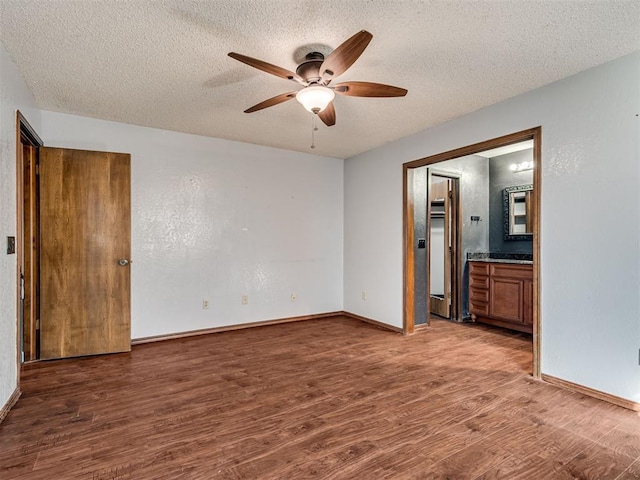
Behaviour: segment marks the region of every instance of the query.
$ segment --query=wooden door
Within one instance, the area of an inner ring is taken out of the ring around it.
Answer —
[[[46,359],[130,351],[130,173],[130,155],[122,154],[41,147],[40,152],[40,276],[40,359]]]

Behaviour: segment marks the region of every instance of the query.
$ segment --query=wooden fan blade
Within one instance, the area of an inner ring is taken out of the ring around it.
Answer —
[[[335,125],[336,119],[336,115],[334,105],[332,101],[325,109],[318,114],[318,115],[325,125],[330,126]]]
[[[325,60],[322,64],[320,70],[320,74],[324,77],[325,75],[335,77],[341,74],[349,68],[359,57],[368,45],[372,38],[372,34],[364,30],[362,30],[351,37],[335,49]]]
[[[304,85],[305,83],[301,77],[294,73],[281,67],[250,57],[233,52],[231,52],[227,55],[234,59],[265,72],[276,76],[282,78],[295,81]]]
[[[402,88],[389,85],[367,82],[361,82],[353,81],[351,82],[343,82],[335,85],[334,90],[336,93],[347,96],[366,97],[399,97],[407,95],[407,90]]]
[[[291,99],[295,97],[297,92],[289,92],[271,98],[264,101],[255,105],[244,111],[244,113],[250,113],[282,103]]]

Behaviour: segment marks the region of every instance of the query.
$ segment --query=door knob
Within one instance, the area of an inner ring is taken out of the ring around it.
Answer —
[[[130,263],[129,260],[125,259],[120,259],[118,262],[119,265],[121,266],[125,266],[129,264]]]

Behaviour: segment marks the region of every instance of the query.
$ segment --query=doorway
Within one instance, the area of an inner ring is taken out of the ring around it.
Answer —
[[[19,111],[17,121],[17,280],[18,364],[38,360],[130,351],[130,232],[131,226],[130,203],[130,154],[99,152],[46,147]]]
[[[431,287],[424,291],[419,288],[420,273],[424,267],[416,246],[420,240],[419,235],[420,226],[416,222],[416,213],[423,201],[427,203],[429,211],[423,223],[430,224],[432,219],[439,221],[431,213],[433,196],[425,198],[419,188],[420,178],[426,169],[445,169],[440,163],[447,161],[445,172],[451,171],[451,166],[457,166],[458,171],[468,179],[474,169],[486,164],[487,159],[481,157],[482,152],[493,151],[502,147],[511,148],[524,142],[530,142],[529,152],[533,159],[530,173],[533,177],[529,199],[529,238],[531,251],[529,265],[530,278],[514,279],[516,269],[510,269],[507,273],[495,271],[509,277],[509,284],[519,292],[518,304],[513,296],[508,297],[522,318],[523,306],[528,303],[532,313],[528,319],[533,342],[533,377],[540,378],[540,314],[539,301],[540,283],[539,268],[540,224],[539,220],[540,202],[541,128],[538,127],[403,164],[404,250],[404,332],[411,335],[422,322],[419,306],[422,296],[426,296],[426,302],[435,305],[444,303],[438,300],[434,302]],[[466,239],[464,249],[460,249],[456,257],[460,259],[462,266],[459,302],[451,302],[461,307],[459,312],[467,318],[469,303],[469,280],[482,280],[488,285],[503,285],[489,276],[495,267],[486,265],[486,275],[478,270],[472,276],[468,269],[473,263]],[[464,208],[464,230],[487,226],[488,219],[474,211],[478,200],[467,194],[465,200],[461,201],[458,210],[462,219]],[[487,286],[485,291],[481,292],[487,299],[487,317],[501,317],[514,322],[516,316],[492,307],[491,287]],[[440,249],[437,235],[426,249]],[[440,308],[429,305],[427,312]],[[488,278],[480,278],[481,272]],[[480,304],[476,295],[474,302]],[[474,164],[475,156],[480,161]],[[429,264],[433,260],[429,254]],[[485,198],[488,204],[488,191]],[[469,203],[475,206],[469,209]],[[438,263],[435,268],[440,271]],[[461,305],[464,301],[464,312]],[[433,176],[435,170],[428,175]],[[482,320],[489,319],[482,316]]]
[[[16,122],[17,126],[17,236],[16,240],[18,300],[18,350],[21,362],[28,362],[38,359],[40,318],[39,289],[39,187],[37,179],[39,164],[39,153],[43,143],[40,138],[23,115],[18,110]]]
[[[431,315],[455,321],[462,321],[460,299],[461,271],[459,259],[460,243],[459,175],[427,167],[420,167],[413,170],[414,214],[414,236],[418,239],[413,248],[415,264],[415,303],[414,314],[416,328],[429,327]]]
[[[427,269],[429,292],[427,304],[429,313],[445,319],[460,320],[458,304],[460,294],[459,289],[459,276],[458,241],[460,237],[459,232],[459,177],[455,177],[445,173],[437,173],[429,168],[428,179],[428,200],[427,211],[428,216],[427,229],[428,233],[427,244],[429,248],[429,260]]]

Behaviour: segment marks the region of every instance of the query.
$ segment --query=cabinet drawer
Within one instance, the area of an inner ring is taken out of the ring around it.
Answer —
[[[471,299],[470,298],[469,305],[469,310],[470,314],[474,314],[474,315],[487,317],[489,314],[489,307],[488,303]]]
[[[514,278],[526,280],[529,280],[533,278],[533,271],[531,265],[503,264],[490,264],[490,276]]]
[[[472,289],[477,288],[481,289],[485,289],[489,288],[489,277],[480,275],[470,275],[469,280],[469,288]]]
[[[476,288],[472,288],[471,290],[470,288],[470,299],[473,300],[480,302],[489,302],[489,290],[485,289]]]
[[[469,264],[469,274],[489,275],[489,269],[490,265],[488,263],[482,262],[476,262],[470,261]]]

